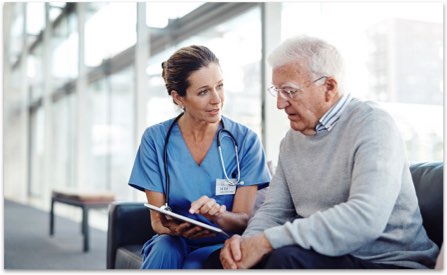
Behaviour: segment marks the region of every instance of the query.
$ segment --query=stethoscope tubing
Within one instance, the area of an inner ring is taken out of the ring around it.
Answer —
[[[225,129],[224,123],[221,118],[221,128],[217,134],[217,142],[220,159],[221,164],[224,174],[229,185],[233,185],[244,184],[240,180],[240,166],[238,154],[238,145],[236,139],[230,131]],[[235,183],[228,176],[226,171],[221,148],[221,133],[226,133],[232,141],[234,145],[238,175]],[[180,118],[184,113],[183,112],[177,116],[171,124],[166,135],[164,143],[163,156],[164,167],[165,177],[165,183],[166,195],[164,208],[170,211],[169,202],[169,192],[170,182],[167,163],[168,159],[167,154],[167,147],[170,135],[174,125],[177,123]]]
[[[219,153],[222,169],[226,178],[227,182],[231,185],[236,185],[241,182],[240,181],[240,165],[238,155],[238,145],[236,140],[231,132],[223,128],[218,131],[217,138],[217,142]],[[236,182],[234,183],[228,176],[225,168],[225,164],[223,159],[223,155],[221,147],[221,139],[220,137],[223,132],[227,133],[234,145],[236,160],[238,176]]]

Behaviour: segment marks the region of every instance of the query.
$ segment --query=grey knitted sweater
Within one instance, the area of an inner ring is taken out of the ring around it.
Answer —
[[[307,136],[290,129],[281,143],[278,166],[272,180],[264,203],[250,221],[244,236],[264,232],[274,249],[288,245],[297,245],[330,256],[338,256],[348,254],[373,262],[413,268],[428,268],[434,266],[439,249],[428,237],[422,225],[422,220],[405,153],[404,143],[394,122],[388,114],[373,103],[353,99],[346,108],[334,128],[329,132],[320,133],[314,136]]]

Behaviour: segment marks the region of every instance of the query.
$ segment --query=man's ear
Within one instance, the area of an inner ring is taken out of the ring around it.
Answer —
[[[171,97],[172,95],[173,100],[179,107],[183,108],[184,105],[183,100],[184,100],[182,96],[180,96],[176,90],[172,90],[171,93]]]
[[[336,79],[332,77],[328,77],[324,85],[326,88],[326,94],[325,92],[326,101],[329,102],[334,101],[334,99],[338,99],[339,93],[338,88],[338,84]]]

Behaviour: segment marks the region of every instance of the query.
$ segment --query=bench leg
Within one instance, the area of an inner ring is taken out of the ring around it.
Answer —
[[[55,204],[54,198],[51,199],[50,214],[50,236],[53,236],[54,234],[54,202]]]
[[[88,218],[88,207],[83,206],[82,209],[82,229],[84,242],[83,245],[83,250],[84,252],[88,252],[89,250],[89,237]]]

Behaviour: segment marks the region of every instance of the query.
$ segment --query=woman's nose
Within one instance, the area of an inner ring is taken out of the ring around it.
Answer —
[[[212,92],[212,97],[211,99],[212,103],[216,104],[221,102],[222,100],[220,92],[215,89],[213,89]]]

